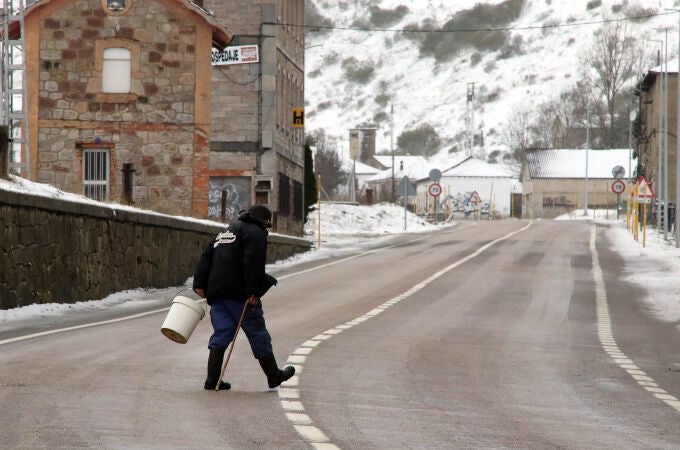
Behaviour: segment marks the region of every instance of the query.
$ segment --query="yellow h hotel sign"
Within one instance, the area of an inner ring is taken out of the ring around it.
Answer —
[[[292,113],[293,111],[292,118],[292,126],[295,127],[304,127],[304,109],[302,108],[293,108]]]

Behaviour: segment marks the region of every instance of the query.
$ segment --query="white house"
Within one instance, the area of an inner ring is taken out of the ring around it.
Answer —
[[[438,183],[441,187],[441,193],[438,198],[437,211],[446,217],[457,211],[463,216],[472,210],[486,212],[490,211],[493,217],[507,217],[511,216],[512,200],[512,195],[517,188],[517,181],[510,172],[497,164],[491,164],[471,156],[467,156],[451,167],[441,171],[441,178]],[[435,205],[435,198],[430,193],[430,186],[433,182],[428,178],[423,177],[417,181],[417,189],[416,212],[421,215],[429,215],[434,213]]]

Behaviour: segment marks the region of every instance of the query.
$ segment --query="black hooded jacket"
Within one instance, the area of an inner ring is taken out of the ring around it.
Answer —
[[[217,235],[206,248],[202,254],[195,269],[193,285],[193,289],[203,289],[209,305],[226,299],[244,301],[252,295],[260,298],[271,286],[276,284],[276,279],[265,273],[268,232],[260,222],[246,213],[239,216],[238,220],[228,225],[226,229]]]

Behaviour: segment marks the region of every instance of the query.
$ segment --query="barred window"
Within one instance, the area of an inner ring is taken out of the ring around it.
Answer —
[[[82,161],[83,167],[82,171],[83,175],[83,185],[84,195],[89,198],[100,201],[106,201],[109,197],[109,149],[83,149],[83,157]]]
[[[303,205],[302,207],[303,199],[303,185],[297,181],[293,181],[293,218],[298,221],[301,221],[303,218]]]
[[[283,216],[287,216],[290,212],[290,181],[289,177],[282,173],[279,173],[279,214]]]

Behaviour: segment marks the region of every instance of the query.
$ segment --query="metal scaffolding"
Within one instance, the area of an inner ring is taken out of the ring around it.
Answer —
[[[30,179],[30,157],[28,139],[28,132],[29,128],[27,110],[27,100],[25,78],[24,37],[24,16],[25,0],[3,0],[2,9],[0,9],[1,36],[0,47],[0,87],[3,95],[0,101],[0,125],[8,126],[9,134],[8,166],[11,171]]]

